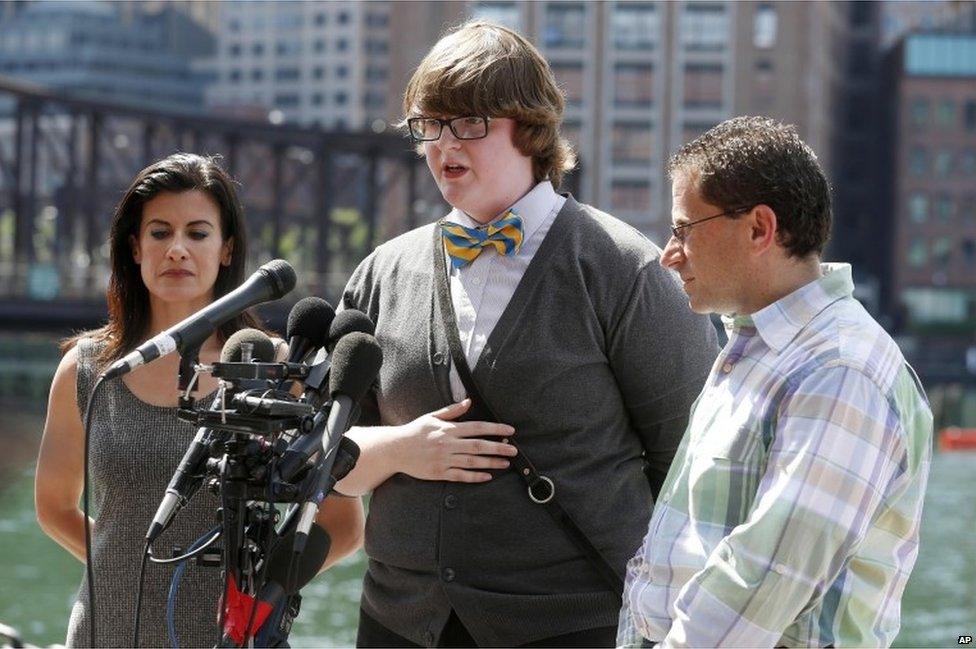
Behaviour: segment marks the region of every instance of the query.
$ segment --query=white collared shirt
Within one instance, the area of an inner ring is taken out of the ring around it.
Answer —
[[[469,367],[473,370],[490,335],[505,310],[524,274],[566,199],[555,192],[550,181],[542,181],[510,207],[523,221],[523,242],[519,252],[510,256],[499,255],[493,247],[486,247],[474,261],[462,268],[455,268],[447,256],[446,260],[450,282],[450,290],[461,342]],[[479,227],[483,225],[456,208],[447,215],[446,220],[468,227]],[[468,395],[452,363],[450,374],[452,396],[457,402]]]

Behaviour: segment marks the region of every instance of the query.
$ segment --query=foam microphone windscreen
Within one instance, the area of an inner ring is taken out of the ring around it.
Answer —
[[[276,259],[263,264],[258,270],[271,280],[273,291],[272,299],[278,299],[287,294],[294,289],[297,282],[297,276],[293,267],[286,261],[282,259]]]
[[[329,379],[330,395],[343,394],[349,396],[354,403],[358,403],[373,383],[382,363],[382,350],[373,335],[361,332],[353,332],[344,336],[338,341],[332,354],[331,373]]]
[[[355,332],[360,332],[372,335],[375,333],[375,326],[368,316],[362,312],[354,309],[346,309],[336,315],[331,325],[326,346],[327,351],[332,352],[339,340],[348,334]]]
[[[307,339],[315,349],[325,346],[329,336],[331,326],[336,315],[333,307],[329,302],[319,297],[310,296],[300,300],[294,305],[289,313],[286,331],[286,335],[289,340],[297,336]]]
[[[273,362],[275,357],[275,346],[269,336],[263,332],[252,328],[246,328],[238,331],[231,335],[226,342],[221,352],[220,362],[241,362],[243,346],[246,342],[252,344],[252,361],[259,362]]]
[[[291,594],[298,591],[315,577],[326,558],[331,546],[331,538],[325,530],[317,524],[313,523],[311,527],[305,549],[292,565],[292,549],[294,538],[294,532],[290,533],[280,539],[271,553],[268,566],[267,579],[281,584],[287,593]]]

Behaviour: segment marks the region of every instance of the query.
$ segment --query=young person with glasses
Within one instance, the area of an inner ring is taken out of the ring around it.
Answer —
[[[854,298],[851,266],[820,263],[832,219],[829,186],[815,155],[792,128],[763,117],[742,117],[726,121],[681,148],[671,160],[673,235],[660,262],[680,275],[693,311],[722,314],[730,336],[691,414],[689,426],[655,507],[644,544],[629,564],[617,644],[627,646],[658,643],[665,647],[769,647],[890,646],[899,630],[901,597],[918,552],[920,518],[931,454],[932,416],[921,385],[892,339]]]
[[[641,468],[646,460],[655,485],[664,477],[685,426],[688,411],[718,350],[710,321],[689,311],[675,277],[658,264],[661,251],[633,228],[554,189],[575,159],[559,128],[565,102],[548,65],[536,49],[514,30],[480,21],[458,28],[436,44],[417,69],[404,95],[405,123],[451,211],[442,219],[380,245],[356,270],[345,291],[344,304],[370,315],[385,356],[375,392],[363,408],[362,424],[348,433],[363,449],[357,468],[338,485],[345,494],[371,493],[366,536],[369,565],[364,581],[359,646],[610,646],[614,642],[624,563],[639,545],[652,503],[652,488]],[[557,502],[595,549],[591,555],[552,513]]]

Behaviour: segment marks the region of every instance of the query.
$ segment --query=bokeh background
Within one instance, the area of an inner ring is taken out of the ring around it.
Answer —
[[[219,155],[241,185],[253,245],[252,267],[274,257],[288,258],[299,271],[300,284],[290,299],[261,311],[280,330],[290,303],[312,293],[334,300],[353,267],[377,244],[447,211],[425,169],[397,128],[402,91],[413,68],[446,27],[479,16],[522,30],[545,54],[567,98],[564,132],[578,150],[579,167],[563,184],[573,195],[627,221],[663,245],[670,219],[670,189],[663,170],[671,151],[734,114],[764,114],[794,124],[822,161],[834,190],[835,226],[826,259],[853,263],[858,297],[895,338],[924,381],[937,419],[936,449],[923,521],[921,554],[904,598],[900,646],[956,646],[960,635],[976,635],[976,450],[951,449],[954,429],[976,429],[976,2],[936,0],[924,2],[634,1],[260,2],[7,0],[0,3],[0,409],[0,619],[39,646],[61,642],[83,567],[41,533],[34,519],[31,490],[35,460],[59,337],[103,322],[108,253],[105,241],[112,208],[133,175],[150,161],[181,149]],[[311,583],[291,637],[295,646],[345,646],[353,644],[363,561],[361,554]]]

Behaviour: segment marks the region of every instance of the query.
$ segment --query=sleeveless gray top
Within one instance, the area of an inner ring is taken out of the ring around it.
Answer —
[[[150,405],[137,398],[120,379],[104,384],[94,402],[90,442],[90,508],[95,524],[92,531],[92,551],[97,621],[95,643],[101,647],[131,647],[140,562],[146,533],[168,483],[196,432],[191,425],[177,419],[176,408]],[[174,622],[180,647],[214,646],[218,639],[217,623],[218,601],[223,591],[219,568],[203,567],[187,561],[176,595]],[[167,599],[176,566],[147,563],[140,618],[140,647],[172,647],[167,631],[166,619]],[[157,557],[169,558],[175,546],[185,549],[216,525],[215,513],[220,499],[201,488],[152,548]],[[82,416],[97,376],[96,357],[102,347],[87,337],[78,342],[77,398]],[[89,646],[89,593],[84,576],[72,610],[66,644],[70,647]],[[209,407],[210,396],[200,400]]]

